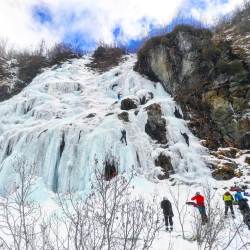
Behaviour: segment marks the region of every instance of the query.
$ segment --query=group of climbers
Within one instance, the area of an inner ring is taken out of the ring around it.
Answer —
[[[235,217],[233,209],[233,204],[234,202],[237,204],[240,211],[243,216],[243,220],[246,225],[247,225],[249,230],[250,230],[250,209],[248,203],[247,204],[248,199],[244,198],[243,197],[240,190],[235,190],[236,192],[234,199],[233,196],[228,192],[227,192],[223,195],[223,199],[225,203],[225,218],[227,218],[228,207],[229,208],[230,208],[233,219]],[[243,190],[244,194],[248,196],[248,193],[245,192],[245,190]]]
[[[227,218],[228,213],[228,209],[230,208],[233,220],[234,218],[235,220],[235,216],[233,208],[233,203],[237,204],[240,211],[243,216],[243,220],[246,225],[247,225],[249,230],[250,230],[250,208],[247,202],[249,200],[243,197],[240,190],[233,190],[237,192],[236,193],[234,197],[229,193],[231,192],[226,192],[223,196],[223,200],[225,204],[225,218]],[[204,200],[204,196],[201,195],[200,192],[196,192],[195,196],[191,198],[192,201],[196,200],[196,204],[195,202],[186,202],[186,204],[191,205],[198,208],[201,215],[202,225],[204,225],[208,222],[208,218],[206,212],[205,204]],[[168,232],[169,228],[169,223],[171,232],[173,229],[173,222],[172,217],[174,216],[171,203],[167,198],[168,197],[164,197],[162,202],[161,203],[161,207],[163,210],[163,212],[165,220],[166,229]],[[246,190],[243,190],[244,194],[248,196],[250,195],[244,191]]]

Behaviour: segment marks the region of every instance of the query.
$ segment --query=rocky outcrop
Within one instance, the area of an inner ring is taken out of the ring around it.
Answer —
[[[229,180],[233,178],[234,177],[240,177],[239,174],[235,173],[234,173],[238,166],[236,163],[225,163],[222,167],[214,171],[212,175],[217,180]]]
[[[159,175],[158,177],[160,180],[167,179],[171,176],[170,175],[175,173],[173,167],[171,163],[171,159],[170,157],[165,155],[161,153],[155,161],[155,165],[158,166],[160,166],[162,170],[163,174],[164,175]]]
[[[86,118],[92,118],[96,116],[96,114],[95,113],[91,113],[87,115]]]
[[[140,104],[143,105],[145,104],[150,100],[154,98],[154,96],[152,92],[148,92],[146,93],[141,97],[140,98]]]
[[[164,118],[162,118],[162,114],[161,107],[159,104],[154,103],[146,108],[147,113],[148,115],[148,119],[146,124],[145,125],[145,131],[152,139],[157,140],[158,143],[165,144],[167,143],[166,134],[166,122]]]
[[[137,71],[148,76],[152,80],[160,81],[166,90],[173,95],[175,100],[182,108],[184,119],[190,120],[189,127],[192,132],[201,139],[205,140],[207,147],[214,150],[221,146],[227,146],[227,142],[241,149],[250,148],[250,136],[248,132],[250,129],[250,121],[248,115],[250,108],[249,104],[250,100],[250,80],[249,67],[239,56],[234,54],[229,42],[223,41],[212,41],[212,33],[204,29],[195,29],[190,26],[180,25],[174,31],[164,36],[160,36],[150,39],[140,51],[138,54],[138,61],[134,68]]]
[[[136,104],[135,100],[128,98],[124,99],[123,99],[121,103],[121,109],[124,110],[128,110],[137,108],[137,104]]]
[[[119,114],[118,115],[119,119],[125,121],[125,122],[129,122],[129,114],[128,113],[124,111],[125,112],[123,112]]]

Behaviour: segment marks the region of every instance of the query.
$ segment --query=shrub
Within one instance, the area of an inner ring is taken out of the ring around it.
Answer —
[[[122,59],[122,55],[126,54],[125,48],[121,45],[121,46],[116,45],[118,44],[106,44],[102,42],[99,42],[99,44],[98,48],[94,51],[93,55],[94,59],[90,66],[99,70],[104,71],[111,67],[118,65],[118,64]]]
[[[229,66],[224,60],[220,59],[216,65],[216,69],[217,69],[219,73],[228,73],[230,72],[229,67]]]
[[[3,84],[1,85],[0,86],[0,101],[3,101],[9,98],[10,98],[10,94],[9,91],[10,87],[8,85],[4,84]]]
[[[26,85],[24,82],[20,81],[16,81],[14,85],[14,88],[23,89]]]
[[[235,60],[231,62],[230,65],[231,70],[231,74],[236,74],[242,72],[244,69],[243,64],[242,62],[238,60]]]
[[[194,26],[187,24],[179,24],[181,25],[177,25],[172,32],[168,33],[166,36],[170,38],[176,37],[177,33],[180,31],[187,32],[191,34],[192,35],[199,37],[204,37],[209,38],[211,39],[213,35],[211,30],[204,28],[195,28]]]
[[[233,62],[228,63],[225,61],[221,59],[221,61],[220,59],[216,65],[216,69],[217,69],[219,73],[224,73],[232,75],[242,72],[244,70],[243,63],[241,61],[237,60],[231,61]]]
[[[205,47],[202,52],[202,58],[207,61],[209,61],[216,62],[220,56],[221,54],[221,50],[216,46],[212,44],[212,45]]]
[[[21,57],[19,60],[19,67],[20,67],[18,75],[19,80],[20,80],[28,84],[29,83],[31,82],[34,77],[38,74],[39,70],[42,66],[41,64],[44,59],[43,57],[37,56],[29,56],[27,57]]]
[[[102,56],[103,56],[103,55],[106,51],[106,49],[104,47],[100,46],[94,51],[93,56],[94,58],[98,58]]]
[[[168,47],[173,46],[173,44],[170,39],[165,36],[162,36],[161,39],[161,44]]]

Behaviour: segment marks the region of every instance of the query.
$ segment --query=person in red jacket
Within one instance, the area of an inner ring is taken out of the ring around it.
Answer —
[[[197,209],[198,208],[201,215],[202,221],[202,225],[206,225],[204,224],[208,222],[208,219],[206,213],[204,201],[204,198],[201,194],[200,196],[200,192],[196,192],[195,196],[192,198],[190,199],[192,200],[196,200],[197,205]]]

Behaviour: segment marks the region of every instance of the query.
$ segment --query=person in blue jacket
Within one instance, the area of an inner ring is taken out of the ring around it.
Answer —
[[[121,96],[120,92],[119,94],[118,92],[118,100],[120,100]]]
[[[124,128],[122,131],[121,129],[122,136],[120,140],[122,141],[123,144],[123,139],[124,139],[127,146],[126,135],[126,131]]]
[[[239,203],[239,200],[242,199],[243,199],[243,197],[241,193],[241,191],[237,191],[237,193],[235,195],[235,202]]]

